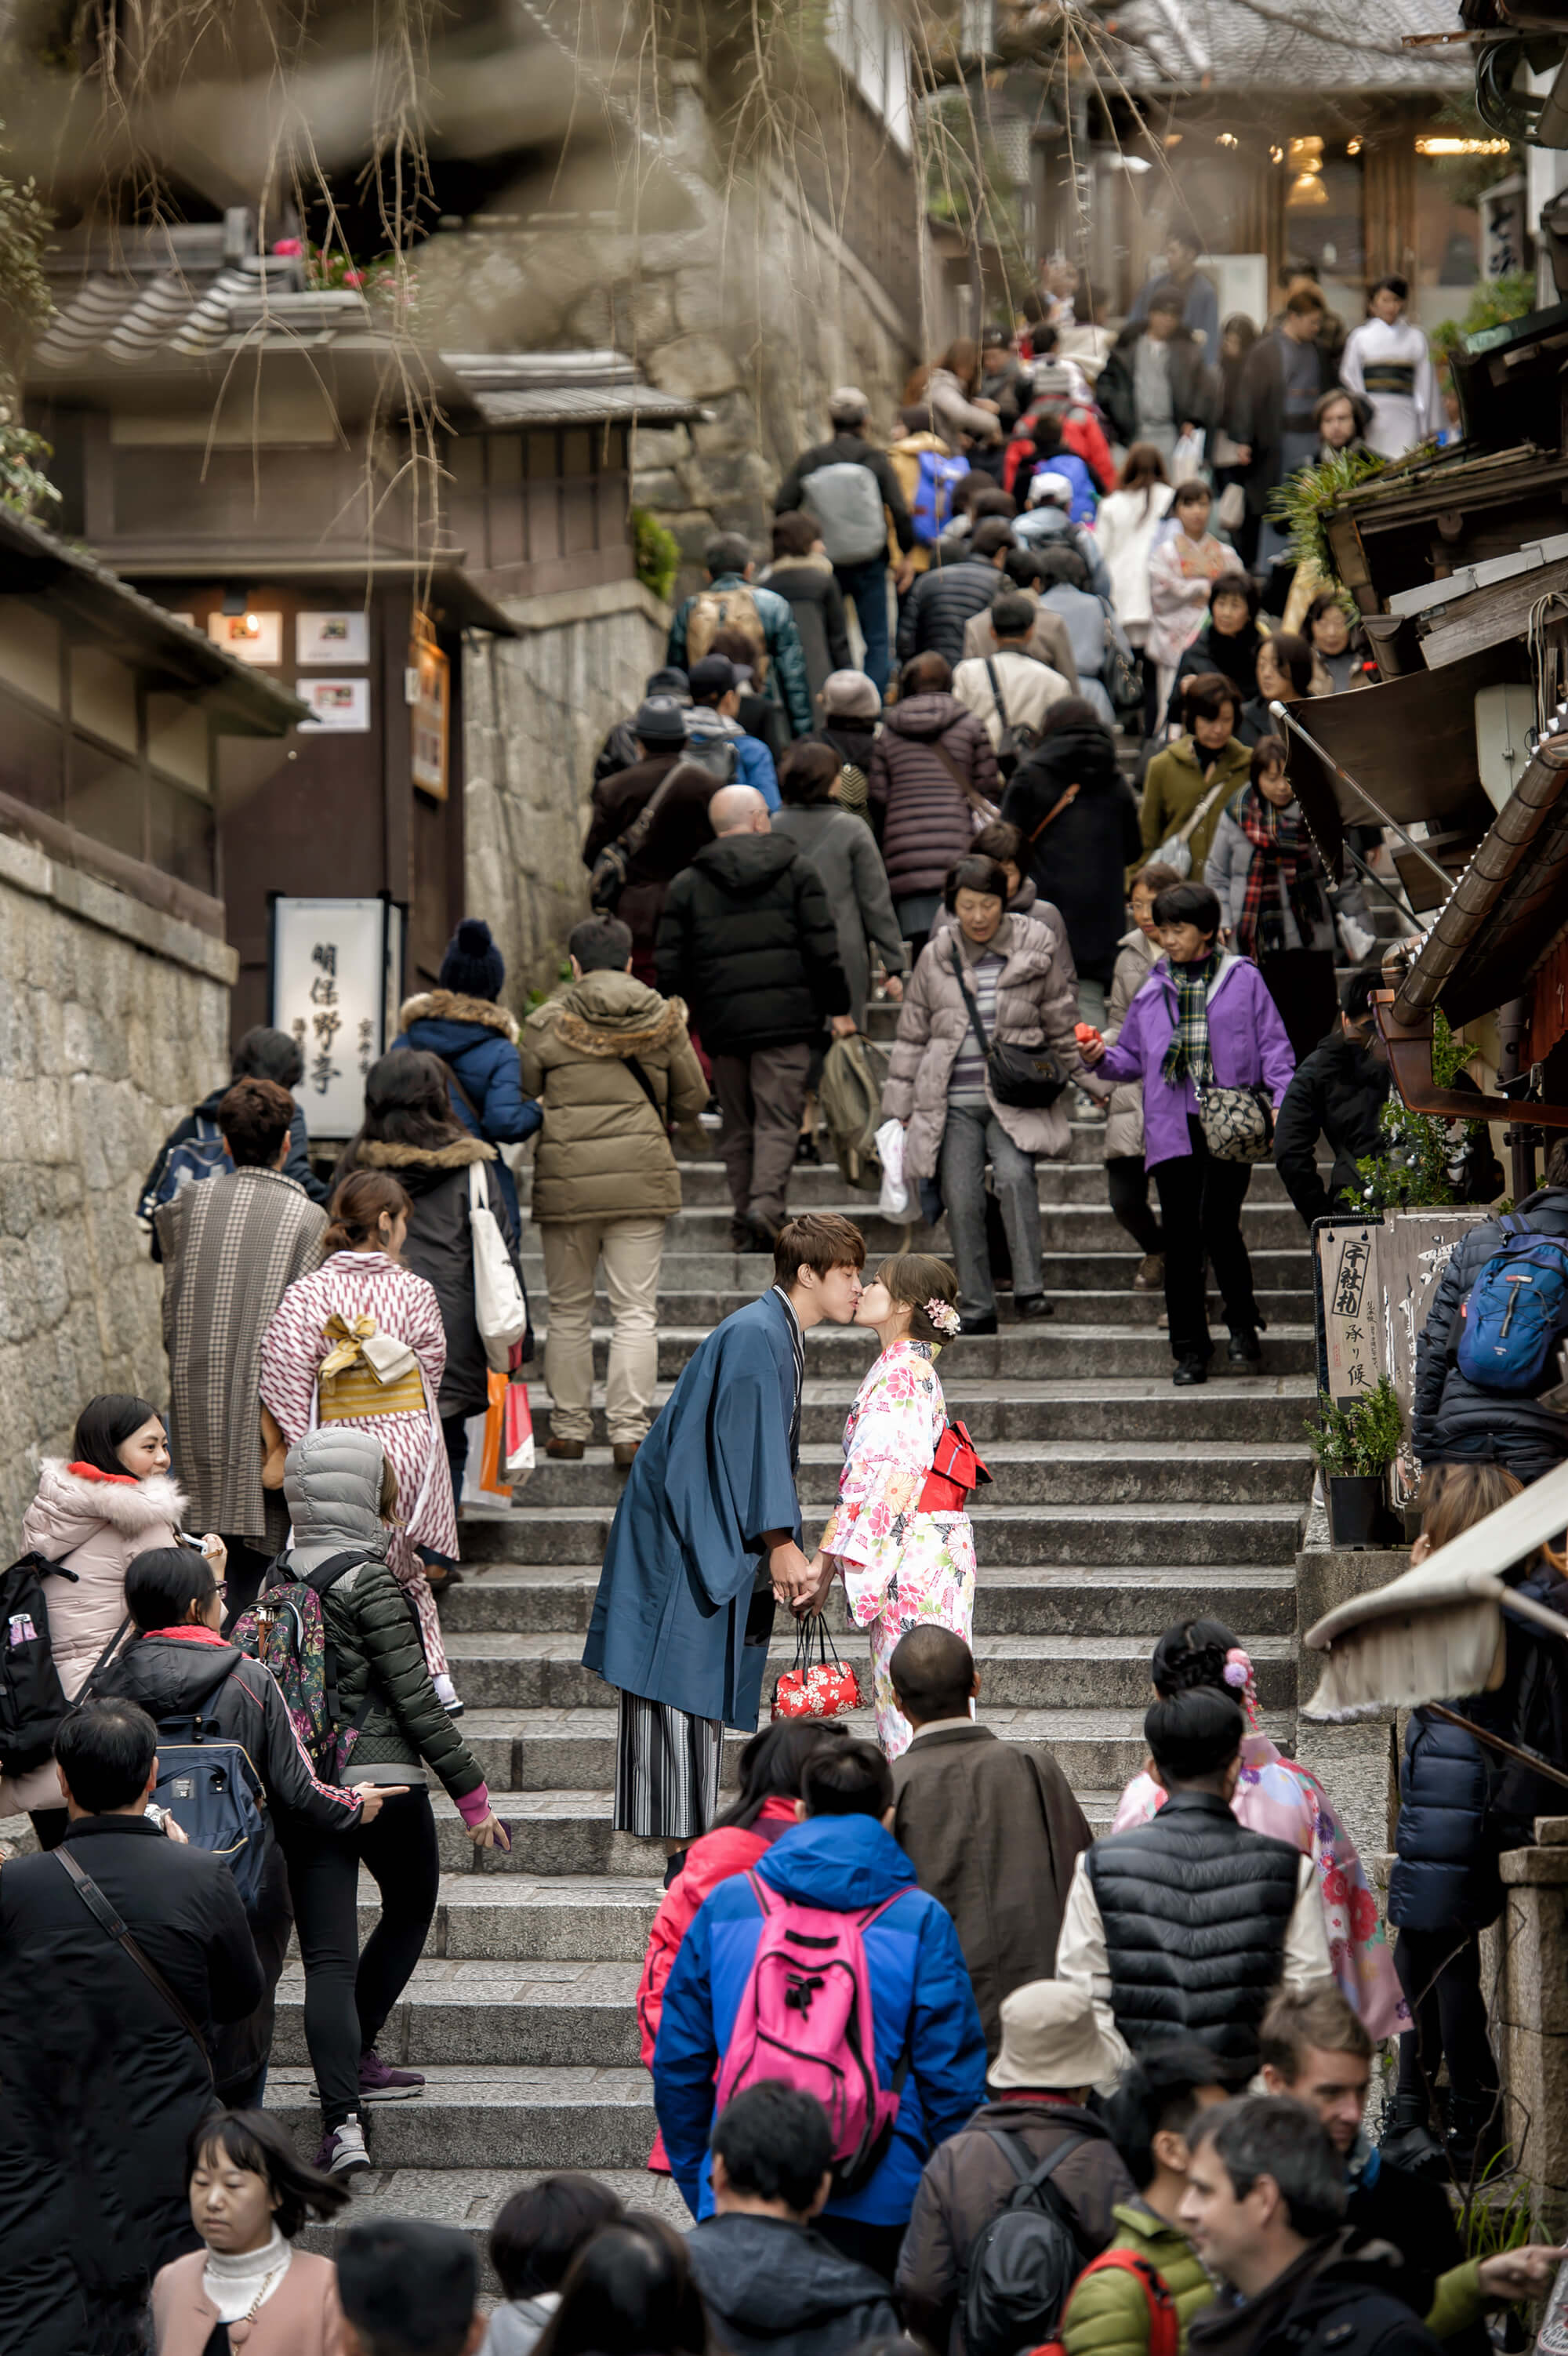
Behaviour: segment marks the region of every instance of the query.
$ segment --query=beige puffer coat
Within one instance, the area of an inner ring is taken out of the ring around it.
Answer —
[[[174,1545],[187,1509],[187,1496],[168,1474],[154,1474],[141,1480],[78,1473],[63,1459],[44,1459],[37,1495],[23,1517],[23,1546],[76,1573],[76,1582],[59,1578],[45,1581],[52,1655],[68,1700],[72,1700],[125,1616],[124,1579],[129,1563],[142,1551]],[[0,1778],[0,1815],[62,1805],[53,1762],[47,1762],[15,1780]]]
[[[1163,951],[1135,926],[1119,940],[1103,1037],[1107,1048],[1114,1044],[1131,1004]],[[1104,1145],[1105,1159],[1142,1156],[1144,1147],[1142,1083],[1117,1084],[1111,1094]]]
[[[1045,923],[1027,916],[1005,916],[992,940],[980,949],[957,927],[934,935],[921,953],[903,1004],[883,1098],[883,1114],[907,1122],[906,1168],[914,1179],[935,1176],[946,1119],[949,1080],[963,1040],[973,1033],[953,964],[955,949],[971,967],[978,955],[996,952],[1006,959],[997,985],[997,1015],[992,1040],[1026,1048],[1047,1044],[1064,1056],[1079,1078],[1097,1096],[1106,1092],[1080,1063],[1074,1030],[1078,1012],[1075,988],[1057,952],[1054,935]],[[1004,1129],[1020,1151],[1054,1159],[1065,1158],[1069,1151],[1069,1098],[1065,1093],[1044,1109],[993,1105]]]
[[[671,1215],[682,1207],[681,1183],[664,1124],[694,1120],[707,1104],[709,1089],[689,1037],[686,1005],[678,996],[666,999],[628,973],[598,969],[572,983],[527,1017],[521,1043],[523,1087],[540,1102],[543,1116],[534,1170],[532,1207],[534,1222]],[[633,1057],[646,1074],[660,1105],[657,1112],[628,1063]]]

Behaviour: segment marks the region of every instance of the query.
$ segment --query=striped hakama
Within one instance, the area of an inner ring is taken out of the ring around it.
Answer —
[[[696,1718],[678,1708],[624,1692],[619,1692],[613,1828],[645,1837],[693,1838],[709,1830],[717,1808],[724,1728],[722,1720]]]

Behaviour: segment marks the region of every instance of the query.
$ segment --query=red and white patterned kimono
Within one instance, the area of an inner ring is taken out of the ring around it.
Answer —
[[[388,1553],[389,1565],[415,1606],[432,1677],[448,1670],[435,1600],[414,1547],[422,1545],[454,1561],[457,1554],[457,1531],[449,1469],[435,1405],[446,1362],[446,1340],[436,1294],[429,1282],[381,1252],[339,1252],[286,1290],[266,1330],[262,1347],[261,1397],[291,1445],[317,1425],[317,1369],[334,1344],[327,1324],[335,1314],[349,1323],[369,1316],[381,1333],[398,1338],[414,1353],[427,1402],[421,1411],[342,1418],[348,1427],[368,1431],[381,1442],[398,1479],[397,1519]]]
[[[888,1666],[893,1650],[908,1627],[934,1620],[970,1642],[976,1574],[972,1526],[967,1513],[920,1511],[918,1501],[947,1421],[931,1345],[904,1338],[883,1353],[866,1375],[847,1419],[838,1505],[822,1537],[822,1551],[839,1564],[853,1621],[870,1629],[878,1740],[890,1761],[906,1750],[913,1734],[895,1698]]]

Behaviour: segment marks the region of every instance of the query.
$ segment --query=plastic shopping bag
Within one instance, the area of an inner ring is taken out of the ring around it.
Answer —
[[[526,1382],[517,1378],[508,1384],[504,1401],[501,1440],[500,1468],[507,1481],[519,1484],[530,1475],[535,1464],[533,1430]]]
[[[880,1215],[890,1219],[904,1220],[911,1216],[910,1197],[905,1176],[906,1137],[903,1124],[890,1118],[881,1124],[875,1134],[875,1146],[882,1170],[882,1177],[878,1207]]]
[[[1204,463],[1206,434],[1203,429],[1197,429],[1178,436],[1174,448],[1170,478],[1178,485],[1201,474]]]

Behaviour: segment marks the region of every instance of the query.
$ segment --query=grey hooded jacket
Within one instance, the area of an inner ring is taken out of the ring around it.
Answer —
[[[478,1789],[486,1781],[452,1719],[435,1695],[413,1606],[384,1560],[391,1532],[380,1514],[383,1462],[381,1445],[372,1435],[339,1423],[310,1432],[288,1451],[284,1493],[291,1514],[292,1541],[282,1561],[282,1578],[311,1572],[335,1555],[354,1550],[365,1558],[329,1587],[322,1601],[326,1638],[336,1655],[341,1724],[360,1726],[349,1765],[356,1781],[370,1768],[395,1764],[398,1782],[421,1783],[427,1763],[455,1800]]]

